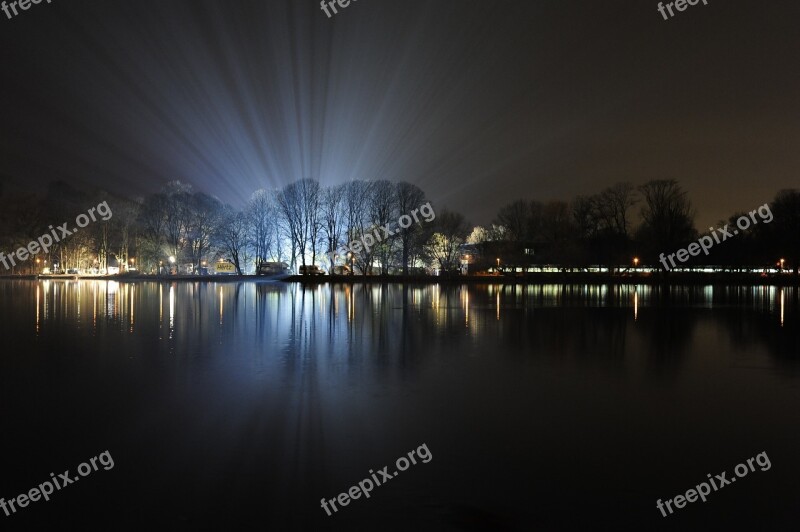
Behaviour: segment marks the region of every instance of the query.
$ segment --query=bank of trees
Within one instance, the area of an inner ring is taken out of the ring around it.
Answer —
[[[106,200],[113,211],[113,216],[106,221],[99,217],[85,227],[55,243],[48,253],[39,253],[25,261],[20,262],[8,271],[0,267],[0,274],[15,273],[33,273],[58,264],[61,268],[105,268],[116,263],[116,257],[127,261],[136,239],[136,219],[139,207],[136,201],[111,195],[101,190],[87,191],[79,190],[63,182],[53,182],[41,196],[30,193],[0,190],[0,199],[5,207],[0,212],[0,250],[7,254],[27,246],[44,234],[51,234],[55,228],[65,223],[71,232],[76,226],[76,217]],[[61,235],[57,229],[55,235]]]
[[[639,258],[641,264],[657,265],[660,253],[672,253],[711,231],[697,231],[695,224],[696,212],[686,192],[676,180],[653,180],[638,186],[625,182],[616,184],[591,195],[575,197],[571,202],[560,201],[540,202],[532,200],[517,200],[500,208],[491,226],[474,228],[470,241],[484,256],[483,264],[487,266],[501,256],[506,266],[522,266],[532,264],[546,264],[570,268],[597,265],[613,268],[631,265],[633,257]],[[774,266],[780,258],[785,258],[787,267],[797,268],[800,261],[800,190],[782,190],[769,204],[774,219],[754,225],[724,245],[714,247],[713,256],[697,258],[691,262],[726,266]],[[727,224],[732,228],[736,228],[736,220],[745,213],[736,213],[727,220],[718,222],[719,229]]]
[[[102,191],[86,193],[62,183],[53,183],[45,197],[21,195],[8,202],[18,208],[8,209],[0,220],[1,246],[9,251],[25,245],[47,230],[48,225],[71,220],[95,203],[106,199],[114,215],[109,221],[93,223],[83,231],[53,247],[44,262],[65,269],[128,265],[150,273],[174,267],[182,272],[197,271],[219,260],[231,261],[239,273],[252,273],[260,262],[287,262],[295,272],[299,266],[317,264],[329,269],[343,265],[354,266],[357,272],[380,273],[408,272],[412,267],[437,261],[428,257],[435,254],[448,264],[452,261],[452,238],[433,239],[438,225],[420,220],[405,228],[398,227],[398,218],[427,203],[424,191],[413,184],[362,180],[326,187],[311,179],[302,179],[276,190],[256,190],[243,207],[235,208],[204,192],[177,181],[169,183],[158,192],[136,199],[114,197]],[[393,234],[384,236],[370,249],[350,256],[331,253],[366,235],[376,235],[380,227],[388,227]],[[28,263],[27,268],[16,272],[36,271],[37,266]]]
[[[471,227],[462,214],[438,208],[429,220],[418,218],[405,229],[398,226],[398,219],[429,203],[423,190],[411,183],[380,180],[358,180],[327,187],[315,180],[303,178],[277,190],[257,189],[243,207],[228,206],[213,196],[178,181],[169,183],[160,191],[141,198],[116,197],[101,190],[81,191],[62,182],[53,183],[44,195],[0,193],[6,207],[0,214],[0,250],[10,252],[26,245],[48,231],[48,226],[69,222],[92,206],[106,200],[114,215],[107,221],[99,220],[52,247],[48,256],[39,255],[42,265],[28,260],[15,273],[33,272],[45,266],[80,269],[127,265],[150,273],[173,265],[182,272],[196,271],[219,260],[231,261],[239,273],[252,273],[260,262],[286,262],[295,271],[302,265],[316,264],[330,271],[343,265],[368,274],[419,273],[421,268],[455,272],[467,261],[480,269],[494,266],[499,258],[505,267],[544,264],[575,268],[601,264],[613,268],[629,264],[635,255],[644,264],[657,265],[659,253],[671,253],[703,235],[694,228],[695,212],[687,193],[676,180],[654,180],[639,186],[622,182],[568,201],[517,200],[500,208],[489,227]],[[731,242],[714,248],[713,258],[702,257],[706,263],[737,266],[770,265],[785,257],[787,267],[797,268],[800,258],[800,190],[783,190],[770,203],[773,221],[757,224]],[[346,244],[380,234],[373,246],[351,255],[344,251]],[[717,224],[734,226],[740,212]]]

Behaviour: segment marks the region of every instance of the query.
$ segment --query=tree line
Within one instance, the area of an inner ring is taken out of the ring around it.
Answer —
[[[62,182],[51,183],[43,195],[0,191],[6,207],[0,214],[0,249],[14,251],[44,233],[49,225],[72,220],[88,206],[107,200],[114,214],[110,220],[95,222],[53,247],[47,261],[64,269],[129,265],[146,272],[158,272],[172,260],[195,271],[222,259],[233,263],[238,273],[251,273],[262,262],[286,262],[294,271],[300,265],[317,264],[331,271],[336,266],[346,265],[363,274],[419,273],[433,269],[456,271],[467,261],[476,269],[488,269],[500,258],[504,267],[544,264],[576,269],[597,264],[614,268],[630,264],[634,255],[644,264],[657,265],[659,253],[675,251],[709,232],[695,229],[696,212],[686,192],[676,180],[652,180],[638,187],[625,181],[568,201],[517,200],[501,207],[488,227],[471,227],[461,213],[439,209],[431,222],[419,221],[404,229],[397,226],[397,219],[429,202],[422,188],[409,183],[380,180],[358,180],[327,187],[312,179],[301,179],[278,189],[256,190],[243,207],[236,208],[185,183],[173,180],[156,193],[136,198],[118,197],[101,190],[83,191]],[[795,271],[800,263],[800,190],[781,190],[769,204],[774,220],[755,225],[731,242],[713,249],[713,256],[696,258],[696,262],[733,267],[772,266],[781,258]],[[395,231],[368,248],[348,256],[329,254],[391,223]],[[734,226],[737,218],[747,213],[735,213],[717,224]],[[16,273],[34,272],[39,266],[30,261]]]
[[[0,247],[12,250],[24,246],[56,221],[70,220],[99,198],[107,200],[114,214],[110,220],[93,224],[74,236],[54,246],[47,261],[63,269],[103,268],[116,263],[155,273],[174,265],[196,272],[221,260],[232,262],[239,274],[252,272],[263,262],[285,262],[294,270],[300,265],[319,264],[331,270],[337,265],[349,265],[357,272],[370,274],[413,273],[426,264],[448,270],[459,266],[458,246],[463,240],[454,243],[447,235],[467,233],[467,226],[462,215],[442,210],[429,222],[418,220],[405,229],[397,226],[397,219],[428,202],[423,190],[411,183],[380,180],[355,180],[327,188],[314,179],[301,179],[279,189],[255,191],[242,208],[235,208],[206,193],[178,181],[170,182],[158,192],[139,198],[117,197],[102,191],[84,192],[62,182],[52,183],[42,198],[32,194],[0,195],[11,207],[0,216]],[[328,254],[385,226],[393,226],[392,235],[380,239],[374,246],[348,256]],[[27,264],[17,273],[33,272],[38,266]]]
[[[628,182],[617,183],[591,195],[581,195],[570,201],[552,201],[518,200],[502,207],[490,227],[475,229],[469,240],[490,260],[488,249],[495,253],[505,253],[505,262],[510,266],[534,263],[576,267],[599,265],[613,268],[630,265],[635,256],[644,265],[658,266],[660,254],[673,252],[725,225],[735,230],[737,218],[748,215],[747,211],[734,213],[726,220],[719,220],[716,227],[698,231],[695,225],[696,212],[687,193],[676,180],[665,179],[649,181],[638,187]],[[786,267],[797,269],[800,259],[800,191],[793,189],[780,190],[768,205],[773,218],[767,223],[754,224],[746,231],[742,231],[730,242],[714,248],[711,255],[698,257],[686,263],[738,268],[774,266],[783,257]]]

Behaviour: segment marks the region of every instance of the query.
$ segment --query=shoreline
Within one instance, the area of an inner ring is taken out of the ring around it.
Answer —
[[[476,284],[531,285],[556,284],[600,284],[623,285],[628,284],[651,285],[728,285],[751,286],[800,286],[800,276],[789,274],[770,275],[735,273],[696,273],[672,272],[668,274],[630,273],[615,275],[592,273],[535,273],[521,276],[468,275],[451,277],[433,276],[404,276],[400,275],[382,276],[358,276],[342,275],[273,277],[252,275],[132,275],[90,276],[68,275],[28,275],[0,276],[0,280],[15,280],[114,281],[127,283],[136,282],[202,282],[219,283],[252,282],[261,283],[270,282],[299,283],[307,285],[332,284],[436,284],[453,285]]]

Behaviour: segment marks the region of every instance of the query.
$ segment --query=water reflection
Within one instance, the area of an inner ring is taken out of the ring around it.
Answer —
[[[324,529],[313,521],[319,496],[334,494],[406,447],[426,441],[449,470],[417,469],[403,481],[410,496],[376,498],[358,509],[379,516],[408,514],[424,524],[456,511],[439,501],[497,496],[497,507],[513,515],[535,500],[565,508],[558,516],[571,515],[575,500],[595,501],[594,512],[617,512],[621,500],[646,524],[658,516],[652,502],[672,484],[678,490],[705,468],[720,471],[758,449],[780,457],[787,480],[796,470],[796,415],[798,363],[798,292],[796,288],[563,285],[433,285],[345,284],[306,286],[277,283],[119,283],[99,281],[0,281],[0,336],[20,348],[0,353],[0,387],[11,404],[3,421],[19,452],[41,457],[52,451],[52,441],[42,435],[73,431],[58,442],[72,453],[53,462],[66,464],[86,454],[86,446],[104,445],[126,458],[125,473],[102,479],[120,484],[108,493],[130,493],[136,501],[168,501],[177,507],[172,522],[193,515],[200,529],[217,500],[235,493],[259,519],[280,514],[298,525],[276,529]],[[797,493],[777,484],[763,493],[768,500]],[[711,509],[723,515],[739,506],[717,499]],[[27,486],[34,481],[21,472],[11,486]],[[339,514],[340,522],[363,514]]]
[[[777,357],[792,357],[780,344],[768,342],[798,320],[798,288],[756,287],[669,287],[642,285],[471,285],[467,286],[360,284],[302,286],[276,283],[120,283],[113,281],[53,281],[0,283],[6,301],[14,300],[13,315],[23,328],[30,322],[36,335],[46,335],[53,325],[74,324],[78,330],[93,335],[115,331],[130,335],[154,333],[162,340],[217,345],[233,334],[248,335],[261,342],[267,330],[271,338],[306,345],[312,337],[326,337],[339,349],[397,350],[397,346],[445,340],[457,348],[469,349],[489,338],[510,352],[562,352],[566,349],[615,357],[623,356],[627,342],[634,342],[668,365],[676,362],[695,334],[704,339],[716,334],[714,327],[724,326],[739,345],[765,343]]]

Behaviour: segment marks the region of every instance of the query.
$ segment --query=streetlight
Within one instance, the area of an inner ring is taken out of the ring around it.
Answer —
[[[500,258],[496,258],[497,268],[497,272],[499,276],[500,261]]]
[[[633,259],[634,267],[638,267],[639,259],[638,257],[634,257]]]
[[[779,263],[780,265],[781,270],[785,269],[784,268],[785,259],[783,258],[781,258]]]

